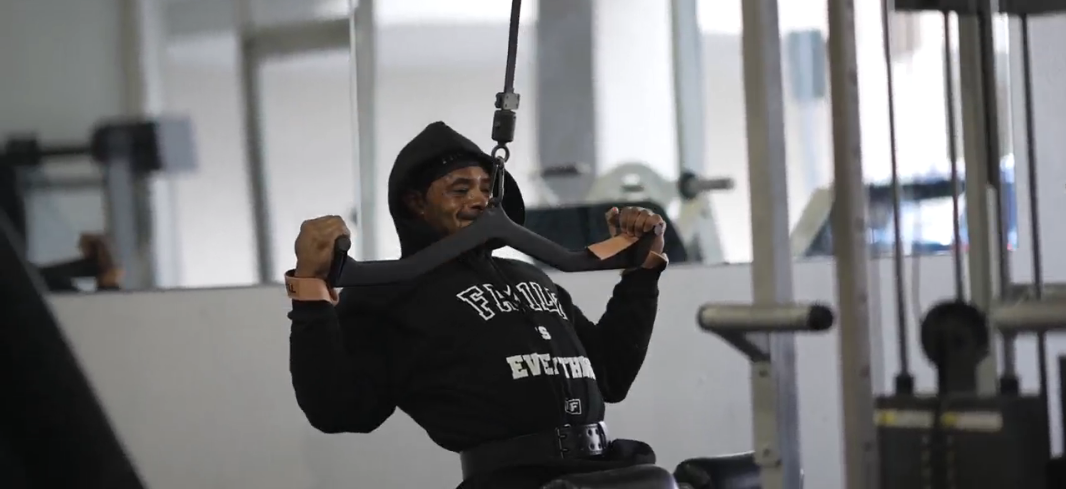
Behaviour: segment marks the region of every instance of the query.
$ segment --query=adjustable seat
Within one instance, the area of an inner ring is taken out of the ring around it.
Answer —
[[[675,468],[674,477],[680,486],[687,489],[761,489],[759,467],[756,462],[753,451],[742,453],[722,456],[693,458],[682,462]]]
[[[569,475],[550,482],[542,487],[542,489],[678,489],[677,483],[670,472],[660,467],[652,465],[638,465],[630,467],[597,472]]]

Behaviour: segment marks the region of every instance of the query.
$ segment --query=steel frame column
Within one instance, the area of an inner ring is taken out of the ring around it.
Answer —
[[[753,245],[752,286],[755,305],[787,304],[793,302],[793,281],[788,215],[786,149],[781,55],[777,0],[745,0],[742,5],[743,21],[742,37]],[[800,456],[798,406],[794,335],[789,333],[759,335],[760,346],[769,353],[768,357],[754,362],[752,368],[752,403],[754,414],[754,447],[756,459],[761,468],[761,484],[764,489],[798,489],[802,487],[802,468]]]
[[[1001,271],[995,225],[996,214],[993,184],[1000,180],[1000,147],[996,98],[995,73],[991,15],[960,15],[958,21],[959,69],[963,148],[965,164],[965,193],[968,248],[967,252],[970,299],[975,306],[987,312],[997,294],[1010,291],[1000,289],[1001,280],[1009,280],[1009,275],[1004,277]],[[997,392],[998,356],[993,354],[986,357],[978,366],[977,393],[991,396]],[[991,79],[983,75],[984,65],[990,63]],[[991,11],[998,11],[998,1],[989,0]]]
[[[877,438],[874,423],[874,395],[871,376],[871,317],[868,275],[870,263],[866,214],[867,205],[863,177],[855,32],[855,0],[828,0],[829,24],[828,40],[834,153],[834,206],[832,218],[833,247],[836,264],[843,429],[844,489],[878,489],[880,485]]]

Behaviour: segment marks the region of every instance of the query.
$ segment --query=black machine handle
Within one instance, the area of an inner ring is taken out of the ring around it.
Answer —
[[[335,240],[333,250],[331,262],[328,275],[326,280],[328,284],[333,285],[338,283],[342,275],[349,258],[348,253],[352,244],[349,235],[342,235]]]
[[[665,230],[661,227],[643,235],[636,242],[617,254],[601,259],[587,249],[571,251],[515,223],[498,207],[490,207],[470,226],[429,246],[407,258],[395,260],[357,261],[347,255],[351,242],[349,237],[341,236],[336,240],[327,283],[333,287],[363,286],[405,282],[417,278],[475,248],[491,241],[498,241],[564,272],[577,272],[625,269],[640,266],[651,252],[656,237]]]

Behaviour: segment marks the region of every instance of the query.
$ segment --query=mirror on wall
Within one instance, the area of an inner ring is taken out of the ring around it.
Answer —
[[[276,285],[294,263],[293,242],[303,219],[329,214],[344,216],[356,234],[352,255],[358,259],[393,259],[400,254],[384,192],[391,164],[403,145],[429,123],[442,120],[488,150],[495,94],[502,89],[508,41],[509,2],[412,0],[100,0],[75,2],[39,0],[0,5],[0,58],[6,67],[0,98],[0,193],[5,212],[17,225],[29,257],[45,271],[56,292]],[[595,2],[527,2],[523,3],[514,86],[522,101],[508,168],[523,189],[531,229],[569,247],[604,238],[603,209],[618,205],[648,205],[671,222],[671,261],[709,265],[750,261],[751,243],[740,2],[631,2],[609,9],[594,8]],[[831,207],[831,129],[826,77],[824,0],[780,4],[782,73],[792,246],[797,259],[831,253],[824,231]],[[910,186],[936,186],[948,176],[941,26],[936,14],[897,14],[894,21],[898,150],[901,171]],[[878,8],[858,9],[860,75],[864,152],[871,203],[882,196],[888,177],[887,100]],[[943,252],[955,245],[935,230],[950,227],[941,196],[909,203],[904,216],[908,252]],[[871,242],[876,249],[893,240],[882,214],[872,221]],[[1003,72],[1000,100],[1007,101],[1008,77]],[[1012,174],[1009,143],[1004,170]],[[1008,66],[1004,44],[998,66]],[[686,3],[691,16],[675,10]]]

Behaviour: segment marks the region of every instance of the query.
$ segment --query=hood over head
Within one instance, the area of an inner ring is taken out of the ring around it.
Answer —
[[[457,157],[468,157],[479,163],[490,172],[495,159],[483,151],[473,142],[442,122],[438,121],[430,124],[407,144],[399,153],[395,161],[388,180],[388,198],[389,208],[401,245],[402,257],[407,257],[442,238],[441,234],[411,214],[402,201],[404,193],[423,182],[414,181],[419,175],[423,175],[435,165],[448,165],[453,163]],[[505,172],[504,198],[501,205],[511,220],[520,225],[524,223],[525,215],[524,201],[516,182],[509,172]]]

